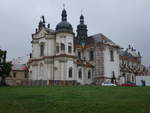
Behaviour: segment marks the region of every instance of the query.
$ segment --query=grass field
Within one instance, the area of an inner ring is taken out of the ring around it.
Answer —
[[[109,87],[89,86],[54,86],[50,87],[0,87],[0,113],[150,113],[150,87],[131,87],[133,88],[125,87]]]

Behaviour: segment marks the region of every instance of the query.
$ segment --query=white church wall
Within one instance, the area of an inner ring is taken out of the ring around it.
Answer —
[[[53,80],[54,78],[54,67],[53,63],[49,63],[51,64],[47,64],[47,68],[48,76],[48,80]]]
[[[31,80],[38,80],[38,66],[36,65],[31,67],[33,68],[32,69]]]
[[[93,74],[92,69],[87,67],[83,67],[79,66],[77,69],[77,73],[76,74],[77,78],[77,82],[78,82],[83,85],[87,84],[91,84],[92,82],[92,78]],[[80,68],[82,72],[82,78],[79,78],[79,72]],[[88,73],[89,69],[91,72],[91,78],[88,78]]]
[[[55,54],[55,50],[56,46],[55,42],[56,44],[55,39],[48,39],[47,42],[47,56],[54,56]]]
[[[34,43],[32,46],[32,58],[38,58],[40,55],[40,50],[39,52],[40,48],[38,43]]]
[[[57,60],[55,60],[54,63],[54,80],[60,80],[60,74],[61,76],[60,69],[60,62]]]
[[[114,53],[114,61],[111,61],[110,58],[110,47],[106,46],[104,52],[104,76],[110,78],[112,78],[112,74],[114,70],[115,76],[117,79],[120,74],[119,63],[119,55],[117,51],[117,49],[113,49]]]

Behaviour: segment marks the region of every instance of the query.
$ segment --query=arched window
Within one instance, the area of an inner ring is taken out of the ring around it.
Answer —
[[[69,74],[69,78],[72,78],[73,71],[71,66],[69,69],[69,73],[67,74]]]
[[[134,82],[134,76],[132,74],[132,82]]]
[[[40,46],[40,56],[44,56],[44,43],[41,43]]]
[[[72,53],[72,44],[70,43],[68,43],[68,53]]]
[[[91,71],[89,69],[88,74],[88,79],[91,79]]]
[[[89,57],[90,61],[93,61],[94,59],[94,52],[91,50],[89,53]]]
[[[82,52],[78,51],[78,58],[81,59],[81,53]]]
[[[61,44],[61,50],[64,51],[65,50],[65,46],[62,42]]]
[[[112,50],[110,50],[110,61],[114,61],[114,51]]]
[[[80,69],[78,73],[78,78],[82,79],[82,70]]]
[[[60,44],[56,43],[56,53],[59,53],[59,45]]]

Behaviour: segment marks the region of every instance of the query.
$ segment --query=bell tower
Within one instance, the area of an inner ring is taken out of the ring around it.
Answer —
[[[84,44],[87,37],[88,36],[87,33],[88,29],[87,31],[87,25],[84,24],[84,17],[81,13],[80,19],[80,23],[77,27],[77,38],[79,42],[81,45]]]

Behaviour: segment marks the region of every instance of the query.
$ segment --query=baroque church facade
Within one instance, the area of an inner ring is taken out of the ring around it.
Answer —
[[[125,78],[124,74],[121,63],[123,59],[120,54],[121,47],[105,36],[101,33],[90,36],[88,36],[88,32],[87,27],[84,22],[84,17],[81,13],[80,22],[78,26],[77,25],[76,36],[73,30],[72,26],[67,20],[67,13],[64,8],[61,15],[61,22],[57,24],[55,30],[50,29],[50,26],[46,24],[44,17],[42,19],[39,23],[38,27],[35,32],[32,36],[32,54],[28,64],[29,64],[29,80],[47,80],[47,84],[55,82],[61,83],[62,82],[68,82],[82,84],[100,84],[104,82],[112,83],[116,83],[125,82]]]

